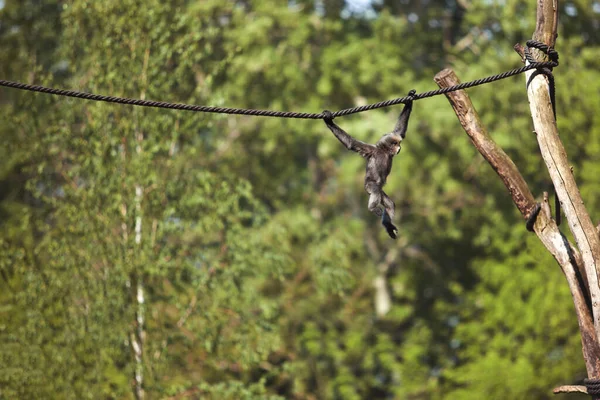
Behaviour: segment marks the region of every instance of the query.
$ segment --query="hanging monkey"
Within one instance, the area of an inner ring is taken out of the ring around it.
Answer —
[[[323,111],[324,119],[327,126],[340,142],[348,149],[356,152],[367,160],[365,179],[365,189],[369,195],[368,209],[381,219],[382,224],[391,238],[397,238],[398,230],[392,222],[395,212],[395,204],[382,189],[391,170],[393,157],[399,153],[401,148],[401,143],[405,137],[412,108],[412,98],[405,105],[397,120],[394,130],[390,133],[386,134],[374,145],[365,143],[355,139],[333,122],[333,116],[330,110]],[[409,97],[415,96],[416,91],[412,90],[408,93]]]

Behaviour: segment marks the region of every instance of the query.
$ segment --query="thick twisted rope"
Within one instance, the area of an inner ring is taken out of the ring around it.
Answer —
[[[94,94],[76,91],[59,89],[5,80],[0,80],[0,86],[22,90],[103,102],[149,107],[198,112],[230,114],[284,118],[309,119],[324,119],[323,113],[307,113],[237,108],[206,106],[127,98]],[[552,68],[558,66],[558,54],[543,43],[528,40],[527,45],[541,50],[550,55],[551,61],[543,62],[532,62],[528,65],[502,73],[448,87],[408,96],[401,97],[367,105],[345,109],[332,113],[334,118],[399,104],[404,104],[412,100],[418,100],[469,88],[493,82],[517,75],[532,69]]]

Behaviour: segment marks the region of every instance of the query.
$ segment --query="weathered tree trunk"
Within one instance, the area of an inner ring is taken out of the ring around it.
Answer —
[[[526,74],[527,90],[534,126],[541,153],[577,244],[577,250],[560,231],[551,214],[547,193],[544,193],[542,208],[533,227],[535,232],[546,248],[554,257],[564,273],[572,295],[581,334],[583,354],[589,379],[600,379],[600,288],[598,282],[598,267],[600,263],[600,238],[585,208],[568,161],[564,147],[559,138],[549,93],[548,77],[533,70]],[[497,173],[509,191],[517,208],[525,218],[529,217],[536,204],[533,196],[518,169],[512,161],[486,132],[467,94],[463,90],[446,94],[462,125],[474,145]],[[536,30],[532,38],[553,47],[555,43],[558,13],[556,0],[538,0]],[[450,70],[443,70],[434,78],[440,87],[448,87],[459,83],[457,76]],[[584,386],[563,386],[554,392],[587,392]],[[585,296],[591,297],[591,310]],[[583,279],[578,279],[578,274],[584,274]],[[540,57],[539,52],[535,51],[536,57]]]

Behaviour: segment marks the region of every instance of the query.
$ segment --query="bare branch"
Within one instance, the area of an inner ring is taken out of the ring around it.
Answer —
[[[510,158],[496,143],[487,132],[482,124],[476,111],[468,95],[462,90],[445,94],[448,99],[465,131],[477,149],[500,177],[509,191],[517,207],[526,220],[536,203],[533,196],[527,184]],[[441,89],[461,82],[453,71],[446,68],[435,75],[434,80]]]
[[[546,76],[530,71],[526,73],[527,90],[534,127],[541,153],[548,170],[572,233],[581,252],[586,276],[588,281],[592,307],[592,313],[597,339],[600,338],[600,292],[599,279],[597,270],[600,265],[600,239],[585,207],[567,158],[565,149],[559,137],[548,88],[549,83]],[[556,36],[554,19],[556,15],[555,6],[552,0],[538,0],[538,15],[536,31],[534,35],[534,39],[553,45]],[[543,223],[539,220],[536,225]]]
[[[546,195],[545,200],[534,226],[535,233],[559,264],[567,280],[573,299],[581,333],[584,357],[588,373],[593,376],[600,371],[600,347],[597,341],[590,313],[586,302],[585,291],[578,279],[578,265],[582,264],[581,256],[560,231],[551,217]],[[535,206],[535,201],[524,179],[515,165],[502,149],[494,141],[484,128],[470,99],[464,90],[446,94],[460,122],[474,145],[500,177],[509,191],[515,204],[522,214],[526,218]],[[461,83],[453,71],[446,69],[437,74],[434,79],[441,88]]]

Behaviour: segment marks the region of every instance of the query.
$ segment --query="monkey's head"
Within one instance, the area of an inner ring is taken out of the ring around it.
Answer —
[[[376,144],[377,147],[382,150],[393,156],[399,154],[401,147],[402,137],[398,135],[392,134],[394,133],[390,133],[383,136]]]

